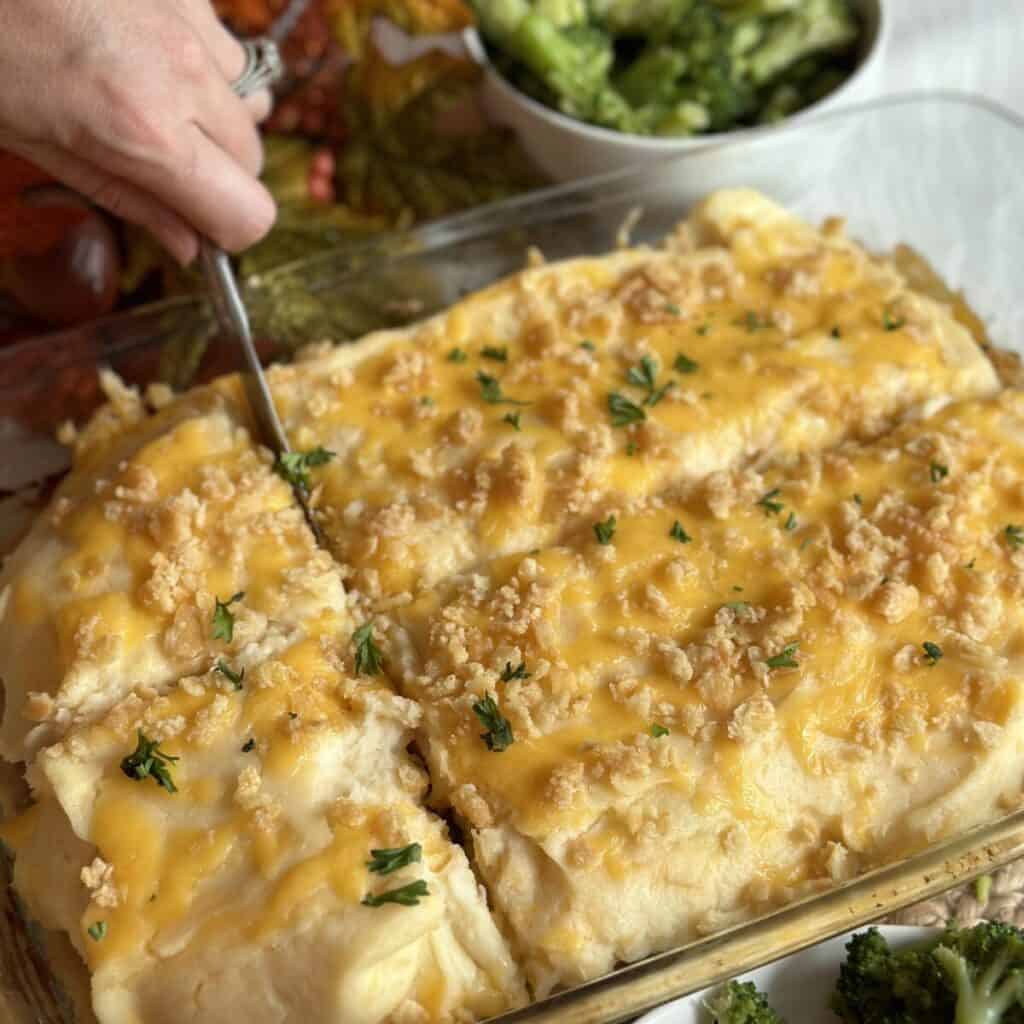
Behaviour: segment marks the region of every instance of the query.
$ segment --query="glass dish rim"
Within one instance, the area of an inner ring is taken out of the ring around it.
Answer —
[[[832,110],[800,121],[762,130],[757,136],[718,140],[685,153],[654,157],[620,169],[530,191],[476,207],[403,231],[388,232],[311,256],[288,261],[247,279],[245,287],[259,294],[280,278],[290,275],[311,275],[342,259],[359,259],[365,261],[354,272],[363,273],[374,264],[413,254],[421,255],[513,227],[523,228],[542,220],[563,201],[572,202],[578,213],[594,202],[612,199],[617,192],[650,175],[662,173],[709,155],[748,151],[833,123],[848,122],[859,116],[902,107],[943,105],[969,110],[1000,121],[1024,135],[1024,117],[1004,105],[981,94],[956,90],[908,90]],[[0,363],[68,342],[84,330],[103,330],[116,335],[120,327],[140,323],[151,317],[201,312],[207,300],[200,291],[160,300],[73,327],[49,331],[0,348]],[[146,342],[137,338],[128,348],[144,346]],[[559,209],[560,216],[572,211]]]

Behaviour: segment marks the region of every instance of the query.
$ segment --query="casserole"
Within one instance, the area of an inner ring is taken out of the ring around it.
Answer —
[[[1001,856],[1005,856],[1012,848],[1012,844],[1008,840],[1004,845],[996,850],[993,855],[997,858]],[[591,987],[589,991],[585,989],[580,990],[580,992],[576,994],[581,1000],[587,998],[594,998],[598,990]],[[557,997],[560,1002],[556,1005],[562,1007],[562,1012],[566,1012],[565,1007],[566,1002],[571,1002],[570,997],[572,993],[567,996]],[[621,972],[620,976],[624,978],[629,978],[631,974],[636,978],[638,969],[628,970]],[[472,245],[475,241],[471,232],[467,232],[467,236],[464,240],[465,244]],[[897,899],[902,898],[906,898],[908,890],[905,888],[900,890]],[[527,1012],[543,1014],[545,1010],[542,1005],[532,1011],[525,1011]],[[414,632],[416,624],[410,620],[407,624],[410,633]],[[848,904],[851,906],[857,906],[856,895],[848,897],[852,901]],[[823,900],[819,905],[823,907],[836,905]],[[615,1014],[627,1012],[629,1011],[622,1009],[620,1003],[620,1009],[613,1011]],[[967,871],[971,864],[977,865],[979,863],[976,859],[968,863]],[[625,1004],[634,1008],[638,1005],[635,1001],[634,996],[634,1002]],[[863,881],[859,883],[862,893],[866,883]],[[444,261],[440,260],[439,265],[442,270],[444,269]],[[950,117],[948,107],[945,111],[948,121]],[[608,983],[601,982],[602,986],[606,989]],[[550,1012],[554,1012],[557,1006],[552,1006]],[[935,884],[934,877],[929,884]],[[803,941],[802,937],[801,939],[791,940],[789,941]],[[1007,834],[1004,831],[1003,835],[1005,839]],[[796,911],[788,911],[791,914]],[[746,934],[753,934],[751,931]]]

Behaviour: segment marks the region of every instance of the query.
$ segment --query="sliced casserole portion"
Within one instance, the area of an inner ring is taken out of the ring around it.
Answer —
[[[76,441],[74,467],[30,533],[4,566],[0,581],[0,674],[6,695],[0,754],[11,761],[30,758],[36,748],[62,735],[75,721],[98,716],[136,686],[160,686],[251,650],[272,650],[303,635],[334,627],[351,634],[343,582],[327,553],[319,551],[287,484],[273,472],[269,454],[254,445],[229,389],[193,391],[150,415],[139,396],[107,377],[112,400]]]
[[[336,555],[353,573],[357,588],[381,598],[412,592],[490,557],[551,543],[569,523],[589,515],[611,496],[633,500],[738,464],[759,451],[817,450],[853,433],[876,434],[896,418],[938,407],[949,399],[989,394],[998,386],[991,366],[969,334],[942,306],[910,290],[898,272],[846,239],[837,223],[816,232],[756,192],[730,191],[710,196],[661,250],[638,249],[530,268],[466,299],[420,326],[370,335],[361,341],[273,371],[273,388],[295,448],[334,456],[310,475],[316,503]]]
[[[426,777],[406,752],[418,709],[370,675],[353,675],[353,660],[366,673],[365,633],[363,647],[305,638],[273,657],[239,665],[235,680],[217,672],[184,678],[163,696],[127,696],[102,719],[76,729],[37,756],[31,774],[37,805],[4,831],[15,852],[15,883],[33,916],[47,927],[67,930],[91,971],[94,1009],[101,1024],[154,1024],[230,1020],[339,1022],[471,1020],[497,1013],[524,999],[519,977],[461,849],[449,842],[444,824],[420,805]]]
[[[649,501],[644,509],[604,504],[591,525],[560,546],[504,559],[450,582],[401,610],[388,655],[420,705],[434,800],[454,807],[471,841],[474,860],[538,995],[574,983],[776,906],[996,814],[1024,784],[1024,396],[1009,392],[993,400],[958,404],[869,445],[853,443],[765,468],[713,475],[706,483]]]

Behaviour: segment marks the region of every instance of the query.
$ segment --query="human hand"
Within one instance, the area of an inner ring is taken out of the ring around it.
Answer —
[[[242,100],[235,96],[230,85],[244,70],[244,50],[219,22],[207,0],[0,0],[0,146],[23,156],[116,215],[145,227],[183,264],[197,256],[199,232],[232,252],[248,247],[270,231],[276,212],[272,197],[258,180],[263,157],[256,123],[270,111],[267,92]]]

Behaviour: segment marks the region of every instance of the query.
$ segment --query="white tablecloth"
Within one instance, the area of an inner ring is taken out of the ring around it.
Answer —
[[[951,89],[981,93],[1024,116],[1024,67],[1021,60],[1024,47],[1024,0],[889,0],[892,28],[889,48],[875,87],[883,94],[919,89]]]

